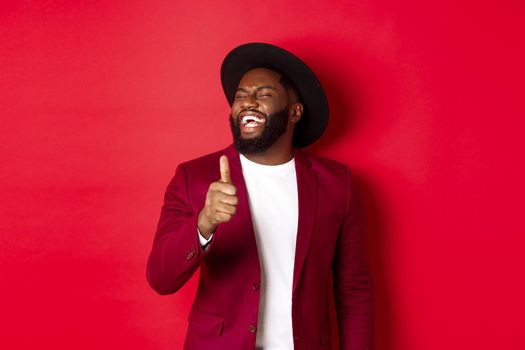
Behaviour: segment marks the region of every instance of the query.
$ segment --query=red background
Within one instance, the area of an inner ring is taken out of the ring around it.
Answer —
[[[220,87],[219,70],[222,59],[233,46],[250,41],[272,42],[301,56],[316,72],[326,88],[331,107],[331,123],[324,137],[309,151],[345,162],[353,169],[367,207],[369,255],[377,287],[377,350],[525,349],[525,303],[523,213],[525,167],[523,163],[525,54],[524,33],[525,4],[521,1],[293,1],[124,1],[4,1],[0,6],[0,160],[0,349],[177,349],[182,346],[188,312],[195,292],[195,277],[179,294],[160,298],[146,285],[145,267],[166,186],[179,162],[219,149],[231,141],[227,117],[229,109]]]

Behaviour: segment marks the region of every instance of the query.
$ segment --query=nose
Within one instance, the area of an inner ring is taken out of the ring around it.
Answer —
[[[240,105],[241,109],[246,109],[256,107],[258,106],[258,102],[255,96],[255,94],[250,94],[247,94],[242,100]]]

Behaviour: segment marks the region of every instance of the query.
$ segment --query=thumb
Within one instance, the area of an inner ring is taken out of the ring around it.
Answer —
[[[224,183],[232,183],[230,171],[228,158],[225,154],[220,157],[220,171],[221,177],[220,181]]]

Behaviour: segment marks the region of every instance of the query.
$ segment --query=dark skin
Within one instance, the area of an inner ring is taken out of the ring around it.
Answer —
[[[298,102],[298,98],[291,89],[286,89],[280,84],[281,74],[266,68],[256,68],[247,72],[240,81],[238,87],[231,111],[231,118],[241,118],[247,114],[251,114],[263,118],[281,110],[286,107],[288,111],[288,126],[286,132],[278,138],[276,142],[263,152],[254,154],[245,154],[244,156],[254,162],[265,165],[276,165],[285,163],[293,159],[292,141],[295,124],[300,120],[303,112],[303,105]],[[209,238],[219,224],[230,221],[236,211],[238,200],[236,189],[231,180],[228,159],[225,155],[220,157],[220,167],[221,179],[210,184],[203,209],[199,212],[198,225],[199,231],[205,238]],[[264,129],[266,123],[260,123],[255,127],[241,126],[241,138],[251,138],[259,136]]]

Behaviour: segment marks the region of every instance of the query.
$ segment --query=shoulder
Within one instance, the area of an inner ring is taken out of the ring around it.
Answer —
[[[317,182],[320,190],[330,194],[335,198],[339,197],[344,198],[354,192],[354,182],[352,174],[349,168],[344,163],[324,157],[300,151],[298,154],[298,158],[305,166],[298,169],[305,171],[310,170],[314,172],[317,178]]]
[[[189,160],[183,162],[179,164],[179,167],[190,171],[194,169],[200,170],[212,166],[218,167],[220,155],[224,154],[224,150],[220,150],[215,152],[208,154]]]
[[[200,198],[204,196],[210,183],[220,178],[220,172],[219,159],[222,154],[226,154],[228,147],[227,149],[221,150],[179,163],[172,178],[168,185],[168,191],[184,192],[184,196],[191,198]]]
[[[230,158],[230,164],[236,154],[236,152],[232,145],[227,148],[192,159],[183,162],[179,164],[176,171],[176,175],[178,175],[188,179],[188,181],[194,184],[198,184],[201,183],[209,185],[209,183],[215,181],[220,178],[220,169],[219,160],[222,155],[226,155]]]
[[[304,162],[307,167],[311,167],[311,169],[321,176],[336,177],[334,178],[345,179],[349,176],[350,171],[346,165],[338,161],[324,157],[305,152],[300,150],[295,152],[300,160],[300,161]]]
[[[319,203],[323,203],[321,206],[322,210],[339,213],[342,218],[343,212],[347,211],[354,199],[356,198],[351,174],[349,168],[341,162],[335,160],[304,152],[300,152],[300,156],[298,157],[305,166],[299,168],[299,171],[313,172],[317,179],[318,197]]]

